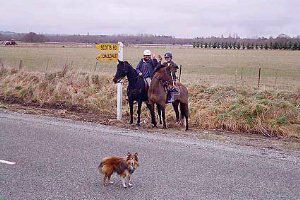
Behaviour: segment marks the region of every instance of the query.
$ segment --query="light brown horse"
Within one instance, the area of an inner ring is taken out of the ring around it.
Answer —
[[[154,112],[154,105],[156,103],[162,113],[163,123],[163,127],[166,128],[165,115],[165,110],[167,99],[167,93],[166,88],[167,86],[172,84],[172,80],[171,73],[172,68],[163,66],[156,71],[152,79],[150,87],[148,91],[148,99],[150,104],[152,104],[151,108],[153,109],[151,112]],[[184,117],[185,119],[185,130],[188,130],[188,117],[189,113],[188,104],[188,91],[186,87],[182,84],[178,82],[177,85],[180,91],[180,93],[176,99],[172,104],[176,114],[176,120],[179,121],[179,117],[178,104],[180,107],[180,111],[181,119],[182,121]]]

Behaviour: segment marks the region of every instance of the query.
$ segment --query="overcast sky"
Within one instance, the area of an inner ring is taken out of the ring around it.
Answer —
[[[276,36],[283,33],[293,36],[300,35],[300,0],[172,0],[146,0],[76,0],[0,0],[0,30],[4,31],[27,32],[69,34],[134,34],[145,33],[161,35],[171,35],[177,37],[218,36],[224,35],[225,36],[237,34],[243,37],[267,36]]]

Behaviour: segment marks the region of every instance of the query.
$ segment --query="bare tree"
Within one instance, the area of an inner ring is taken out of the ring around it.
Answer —
[[[33,43],[38,42],[44,42],[46,41],[46,37],[44,35],[33,33],[35,32],[31,32],[23,36],[21,40],[25,42],[29,42]]]

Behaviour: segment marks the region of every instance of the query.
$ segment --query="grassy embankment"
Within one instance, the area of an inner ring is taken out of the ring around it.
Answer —
[[[292,92],[275,90],[262,90],[252,89],[248,87],[237,88],[230,86],[208,86],[189,83],[187,86],[189,90],[190,114],[190,124],[193,129],[222,129],[237,132],[254,133],[273,136],[280,136],[300,138],[300,89]],[[112,82],[111,76],[82,72],[70,70],[67,65],[62,71],[49,73],[41,72],[30,72],[8,68],[0,67],[0,95],[4,98],[16,98],[25,103],[40,106],[46,105],[66,109],[76,109],[88,111],[96,113],[101,113],[114,115],[116,103],[116,91],[115,86]],[[167,119],[169,122],[174,120],[174,114],[169,105],[167,115]],[[124,105],[125,120],[128,120],[128,107]],[[143,119],[149,119],[148,113],[143,107]],[[126,104],[125,97],[122,103]]]

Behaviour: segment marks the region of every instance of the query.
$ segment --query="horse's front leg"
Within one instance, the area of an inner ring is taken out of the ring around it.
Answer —
[[[137,111],[138,117],[137,122],[137,126],[140,126],[140,119],[141,111],[142,101],[140,100],[138,100],[138,107]]]
[[[161,112],[161,108],[159,104],[157,104],[157,110],[159,118],[159,123],[162,124]]]
[[[165,112],[165,107],[161,106],[162,115],[163,121],[163,127],[164,129],[168,127],[166,127]]]
[[[151,118],[151,122],[153,127],[157,127],[156,120],[155,119],[154,104],[148,103],[146,104],[150,112]]]
[[[130,112],[130,124],[133,124],[133,100],[129,100]]]

